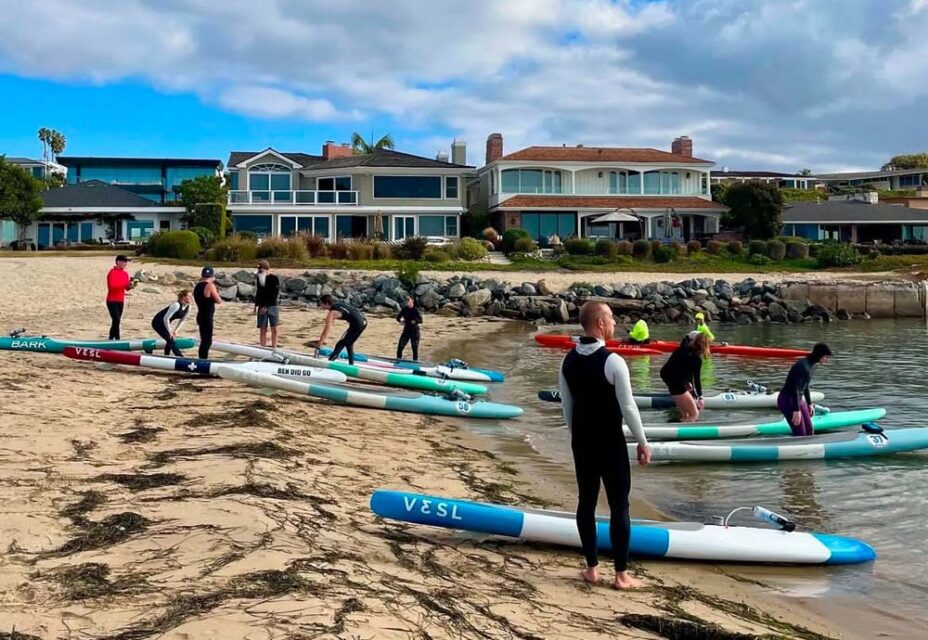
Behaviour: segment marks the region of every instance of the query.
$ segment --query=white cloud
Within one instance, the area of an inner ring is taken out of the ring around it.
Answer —
[[[27,76],[104,83],[131,78],[165,90],[192,92],[219,108],[262,119],[285,118],[330,123],[388,117],[402,130],[407,149],[433,156],[437,130],[462,135],[471,143],[470,162],[482,161],[483,142],[491,131],[503,132],[507,150],[530,144],[590,144],[668,147],[671,138],[685,133],[695,137],[697,155],[744,165],[737,168],[825,169],[850,165],[877,166],[896,151],[928,147],[924,115],[928,95],[928,10],[928,0],[860,0],[852,4],[796,0],[745,4],[742,0],[506,0],[452,0],[373,2],[362,0],[127,0],[116,7],[109,0],[45,0],[7,4],[0,28],[0,71]]]

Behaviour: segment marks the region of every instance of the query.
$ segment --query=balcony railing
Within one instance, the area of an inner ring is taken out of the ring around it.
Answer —
[[[324,205],[349,206],[358,204],[358,191],[309,190],[287,191],[265,190],[257,190],[255,191],[230,191],[228,201],[230,205],[292,205],[305,206]]]

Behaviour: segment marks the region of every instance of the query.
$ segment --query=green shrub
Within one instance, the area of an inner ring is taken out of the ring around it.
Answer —
[[[393,254],[396,258],[404,260],[421,260],[427,246],[427,238],[420,236],[412,236],[404,239],[400,244],[395,246],[393,250]]]
[[[683,256],[685,251],[685,248],[684,244],[676,240],[670,241],[669,247],[671,251],[674,258],[677,258]]]
[[[702,250],[702,246],[700,242],[695,240],[693,240],[688,242],[686,246],[688,255],[692,255],[698,253]]]
[[[257,246],[255,242],[242,234],[235,234],[224,239],[218,240],[207,252],[207,256],[211,261],[218,262],[246,262],[255,261],[257,254]]]
[[[594,245],[590,240],[583,238],[572,238],[564,241],[564,247],[569,255],[592,255],[595,249]]]
[[[809,245],[804,242],[800,242],[791,240],[785,244],[786,257],[790,259],[805,259],[809,257]]]
[[[877,259],[881,257],[881,252],[877,249],[874,248],[869,251],[868,256],[869,259],[873,260]]]
[[[350,260],[369,260],[373,259],[374,251],[373,245],[367,243],[353,242],[348,245],[348,252]]]
[[[748,262],[753,265],[761,266],[763,265],[767,265],[772,263],[771,259],[767,256],[761,253],[756,253],[752,255],[751,254]]]
[[[652,245],[650,241],[642,239],[634,241],[632,252],[633,257],[640,260],[646,260],[651,257],[652,249]]]
[[[205,227],[192,227],[188,230],[195,233],[198,238],[202,249],[208,249],[216,241],[217,237],[213,231]]]
[[[661,241],[657,240],[650,240],[651,250],[650,254],[653,258],[657,251],[662,245]]]
[[[616,243],[617,254],[620,256],[631,256],[633,248],[633,243],[627,240],[621,240]]]
[[[822,244],[818,250],[816,257],[817,266],[821,268],[826,267],[843,267],[856,265],[860,262],[861,258],[860,254],[851,244],[831,241]]]
[[[256,244],[258,240],[258,234],[254,232],[248,230],[244,230],[240,232],[234,234],[244,239],[252,241]]]
[[[659,245],[653,254],[654,260],[657,263],[667,263],[674,259],[675,255],[674,250],[668,246]]]
[[[413,287],[417,284],[419,276],[419,268],[414,264],[406,264],[396,271],[396,278],[399,279],[402,284],[408,288]]]
[[[372,244],[373,250],[373,258],[376,260],[384,260],[392,258],[392,246],[383,242],[376,242]]]
[[[538,250],[537,243],[530,238],[526,237],[521,237],[516,239],[514,246],[514,252],[519,253],[533,253]]]
[[[724,248],[725,248],[725,244],[723,242],[715,240],[710,240],[707,244],[707,252],[711,255],[720,255]]]
[[[200,252],[200,242],[196,233],[188,230],[168,231],[157,234],[152,238],[153,242],[148,243],[151,255],[158,257],[175,258],[188,260],[196,258]]]
[[[323,256],[326,254],[325,238],[319,235],[307,234],[301,234],[297,237],[301,239],[305,247],[310,258],[315,258]]]
[[[269,238],[264,240],[261,244],[257,246],[256,252],[257,258],[268,258],[283,259],[295,262],[305,262],[309,257],[308,252],[302,240],[298,238],[289,239],[279,238]]]
[[[743,245],[741,241],[729,241],[726,246],[728,252],[734,255],[740,255],[743,250]]]
[[[187,221],[191,229],[199,227],[209,229],[213,234],[214,238],[218,238],[222,236],[225,230],[224,220],[225,216],[225,207],[217,203],[198,203],[187,215]]]
[[[751,240],[748,245],[748,255],[751,256],[758,254],[766,254],[767,246],[765,241],[761,240]]]
[[[778,240],[771,240],[767,242],[766,250],[766,254],[772,261],[782,261],[786,255],[786,245],[782,242]]]
[[[518,238],[530,238],[528,232],[522,229],[514,229],[508,229],[503,233],[502,240],[502,251],[507,254],[514,251],[515,243]]]
[[[488,251],[482,242],[474,238],[465,237],[458,242],[456,247],[459,259],[468,261],[481,260],[486,257]]]
[[[424,260],[431,263],[443,263],[451,261],[451,257],[448,252],[438,247],[429,247],[422,256]]]
[[[595,243],[594,250],[595,254],[610,259],[615,259],[618,254],[616,243],[608,239],[600,239]]]

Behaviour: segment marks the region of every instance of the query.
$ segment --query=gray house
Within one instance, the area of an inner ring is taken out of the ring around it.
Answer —
[[[236,231],[250,231],[264,237],[309,233],[330,240],[380,236],[387,240],[399,240],[416,235],[455,238],[460,236],[460,217],[464,210],[464,178],[474,170],[465,164],[466,152],[464,142],[454,141],[450,162],[446,152],[434,159],[388,150],[380,150],[364,155],[353,155],[349,146],[325,142],[321,156],[299,153],[282,153],[270,148],[257,152],[232,152],[228,161],[229,211]]]
[[[835,240],[864,243],[876,242],[891,243],[897,241],[928,241],[928,210],[878,202],[874,196],[868,199],[833,199],[823,202],[799,202],[791,205],[783,211],[784,235],[801,237],[813,240]]]

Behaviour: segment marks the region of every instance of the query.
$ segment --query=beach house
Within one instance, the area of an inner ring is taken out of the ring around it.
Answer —
[[[679,240],[701,239],[718,232],[720,216],[727,208],[711,200],[710,175],[714,162],[693,156],[693,140],[685,136],[674,139],[670,151],[647,148],[568,146],[533,146],[504,154],[502,134],[494,133],[487,138],[485,166],[481,167],[471,189],[474,213],[486,211],[496,229],[523,228],[543,247],[554,234],[563,239],[573,235],[589,238]]]
[[[464,210],[464,178],[474,171],[466,162],[466,145],[459,140],[452,143],[451,154],[442,151],[433,159],[386,149],[377,149],[373,153],[356,155],[349,146],[328,141],[322,147],[321,155],[281,152],[271,148],[260,151],[233,151],[227,163],[229,192],[228,209],[236,231],[251,231],[262,237],[292,235],[300,232],[316,235],[329,240],[378,237],[388,241],[399,241],[413,235],[456,238],[460,236],[460,217]]]

